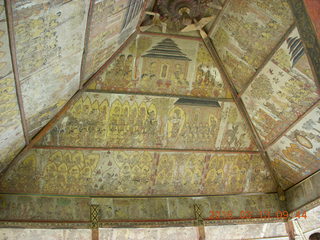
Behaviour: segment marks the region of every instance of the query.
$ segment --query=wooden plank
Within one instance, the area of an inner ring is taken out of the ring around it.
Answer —
[[[31,148],[36,149],[57,150],[80,150],[107,151],[145,151],[160,152],[164,152],[185,153],[209,153],[230,154],[258,154],[261,152],[257,151],[247,151],[225,150],[221,150],[199,149],[184,149],[162,148],[138,148],[130,147],[132,148],[111,147],[84,147],[64,146],[34,146]]]

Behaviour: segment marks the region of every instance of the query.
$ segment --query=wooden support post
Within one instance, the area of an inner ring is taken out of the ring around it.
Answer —
[[[295,235],[293,222],[291,221],[287,221],[289,222],[285,223],[285,227],[288,234],[289,240],[295,240]]]
[[[99,229],[92,229],[92,240],[99,240]]]
[[[198,226],[198,239],[201,240],[205,240],[206,239],[205,234],[205,228],[202,224],[201,226]]]
[[[205,235],[204,220],[202,216],[202,210],[199,204],[194,204],[194,213],[196,221],[197,228],[198,232],[198,239],[201,240],[205,240]]]

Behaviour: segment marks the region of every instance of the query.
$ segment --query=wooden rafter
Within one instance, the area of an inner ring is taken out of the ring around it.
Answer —
[[[113,147],[87,147],[67,146],[34,146],[31,148],[36,149],[45,149],[50,150],[48,149],[57,150],[79,150],[106,151],[145,151],[150,152],[148,151],[157,152],[164,152],[185,153],[216,153],[225,154],[223,153],[230,154],[234,154],[236,153],[241,154],[258,154],[261,152],[257,151],[250,151],[228,150],[223,150],[201,149],[189,149],[183,148],[185,149],[167,148],[137,148],[133,147],[129,148]]]
[[[29,128],[24,108],[23,96],[22,95],[20,80],[17,61],[16,48],[15,33],[14,28],[13,21],[12,1],[8,0],[5,1],[5,6],[7,21],[7,23],[9,42],[11,57],[11,59],[13,70],[17,100],[21,119],[22,126],[25,142],[25,144],[29,144]]]
[[[85,83],[84,75],[86,60],[87,55],[88,51],[89,40],[90,34],[90,27],[92,22],[92,18],[94,9],[94,0],[90,0],[90,3],[88,11],[86,26],[85,32],[84,45],[82,57],[80,70],[79,89],[81,89],[83,84]]]
[[[186,95],[168,94],[154,93],[130,91],[131,92],[125,91],[117,91],[94,89],[86,89],[85,92],[92,93],[114,94],[129,95],[136,95],[153,97],[157,97],[174,98],[183,98],[199,100],[208,100],[224,102],[233,102],[233,99],[231,98],[222,98],[202,97],[201,95],[201,97]]]
[[[200,41],[202,41],[202,38],[200,37],[194,36],[180,35],[167,33],[157,32],[141,32],[139,29],[139,35],[157,36],[163,37],[174,38],[189,40]]]
[[[208,32],[208,36],[211,37],[211,36],[216,29],[218,25],[222,19],[223,16],[225,12],[231,1],[232,0],[226,0],[223,5],[221,10],[220,11],[218,15],[214,21],[214,22],[210,28]]]

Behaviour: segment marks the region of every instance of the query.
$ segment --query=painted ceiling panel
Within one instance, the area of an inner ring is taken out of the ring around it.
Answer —
[[[230,102],[220,102],[221,107],[215,107],[184,105],[174,104],[179,98],[113,94],[95,93],[84,93],[82,96],[42,140],[40,144],[45,145],[96,147],[121,147],[195,149],[199,149],[248,150],[256,150],[256,146],[252,139],[247,127],[234,103]]]
[[[4,1],[0,1],[0,71],[0,146],[1,144],[0,153],[0,172],[3,170],[19,151],[24,146],[25,142],[23,131],[21,123],[21,118],[17,100],[17,98],[14,78],[12,71],[11,56],[9,48],[8,38],[7,23],[4,8]]]
[[[216,65],[203,43],[198,41],[175,38],[161,37],[145,35],[140,35],[127,47],[121,53],[107,69],[99,74],[89,87],[91,89],[122,92],[134,92],[160,94],[168,94],[192,96],[216,98],[231,98],[230,93],[226,88]]]
[[[18,67],[26,115],[29,125],[29,134],[33,135],[52,118],[71,96],[75,93],[79,86],[81,57],[83,50],[84,43],[85,25],[87,19],[88,1],[83,0],[65,1],[61,0],[57,1],[27,1],[17,0],[12,2],[15,35]]]
[[[295,29],[282,45],[276,52],[272,58],[254,80],[245,92],[242,97],[252,121],[258,132],[263,142],[267,145],[271,143],[301,115],[317,101],[320,97],[314,78],[313,78],[310,66],[297,30]]]
[[[285,189],[300,181],[320,169],[320,104],[316,104],[318,105],[296,125],[268,149],[268,152],[272,160],[273,167],[281,180],[281,184]]]
[[[82,150],[59,150],[35,149],[30,152],[3,180],[0,186],[2,192],[8,192],[52,194],[67,194],[116,196],[181,195],[213,195],[248,192],[274,192],[276,187],[260,156],[256,154],[218,154],[166,152],[115,150],[104,151]]]
[[[39,220],[46,221],[52,221],[56,220],[65,221],[88,221],[90,218],[90,198],[83,198],[79,197],[75,198],[62,198],[50,196],[51,197],[39,196],[28,196],[0,195],[0,219],[16,220],[31,219],[35,221]],[[82,209],[80,211],[75,209]]]
[[[262,64],[268,55],[280,40],[293,22],[293,18],[289,6],[286,1],[278,0],[255,0],[249,1],[241,0],[231,1],[224,14],[220,22],[211,36],[219,55],[236,87],[238,91],[241,91],[251,79],[256,71]]]
[[[84,82],[99,69],[135,30],[139,20],[144,1],[142,0],[96,0],[93,7],[93,16],[89,27],[90,29],[89,39],[84,70],[84,78],[81,80]]]

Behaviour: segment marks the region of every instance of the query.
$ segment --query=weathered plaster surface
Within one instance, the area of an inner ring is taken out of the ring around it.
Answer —
[[[30,127],[29,134],[33,135],[53,117],[75,92],[79,86],[80,66],[84,43],[85,26],[87,18],[87,13],[89,5],[89,1],[82,0],[68,1],[28,1],[18,0],[12,2],[14,27],[19,75],[22,87],[22,92],[26,115]]]

